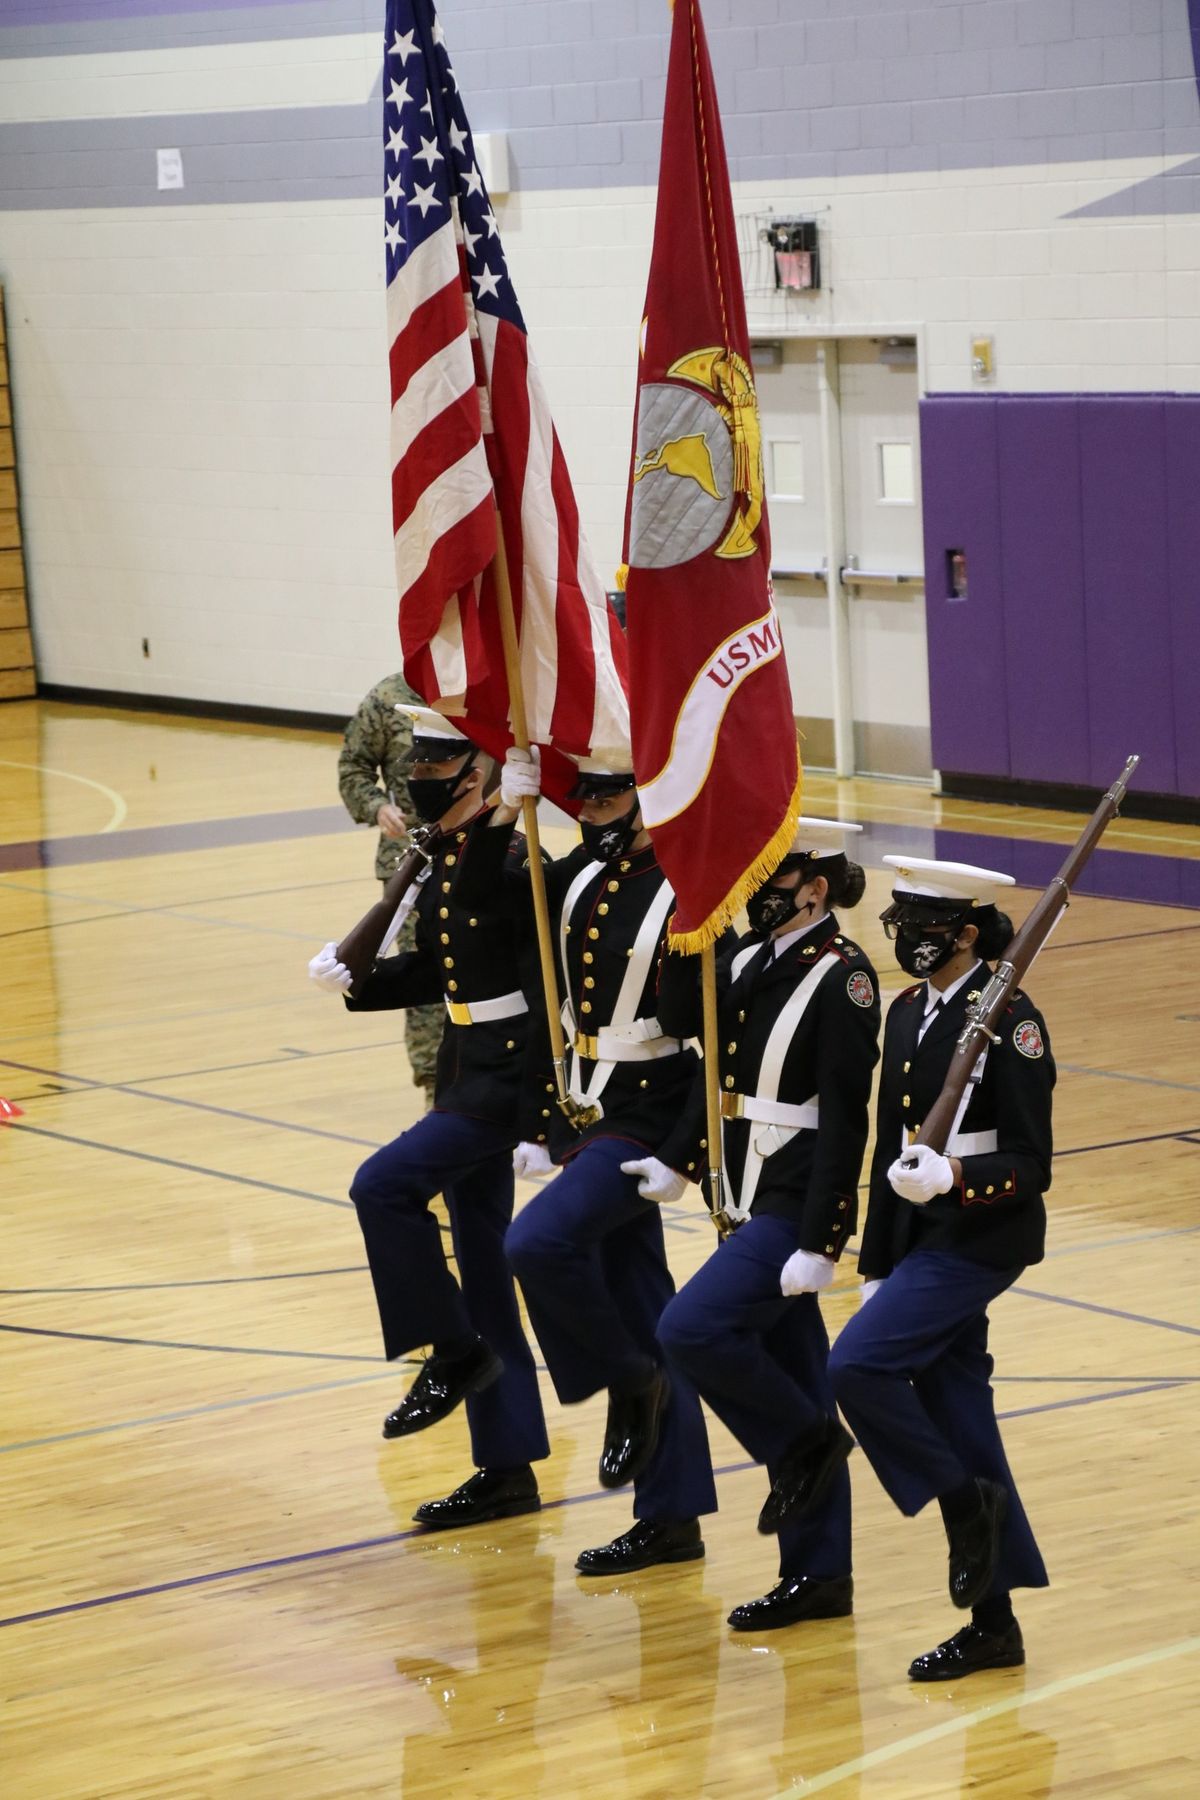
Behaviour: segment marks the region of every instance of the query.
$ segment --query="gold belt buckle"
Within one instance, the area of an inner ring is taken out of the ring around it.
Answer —
[[[744,1096],[736,1093],[724,1092],[720,1095],[720,1112],[722,1117],[728,1119],[740,1119],[744,1117]]]
[[[574,1042],[574,1048],[578,1054],[590,1060],[599,1060],[598,1036],[581,1033],[577,1033]]]
[[[461,1026],[470,1026],[473,1022],[469,1004],[452,1001],[448,1001],[447,1005],[450,1018],[453,1024]]]

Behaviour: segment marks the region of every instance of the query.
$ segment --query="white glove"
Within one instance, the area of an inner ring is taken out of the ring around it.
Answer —
[[[780,1286],[783,1294],[790,1296],[817,1292],[831,1284],[834,1276],[835,1262],[826,1256],[801,1249],[793,1253],[785,1264],[781,1273]]]
[[[535,746],[528,752],[512,747],[507,751],[501,774],[501,805],[519,810],[525,797],[538,799],[541,791],[540,750]]]
[[[641,1159],[625,1162],[620,1165],[622,1173],[638,1177],[638,1192],[644,1198],[657,1204],[669,1204],[679,1201],[687,1190],[688,1181],[654,1156],[648,1156]]]
[[[884,1284],[884,1278],[864,1280],[860,1295],[860,1310]]]
[[[550,1173],[554,1166],[545,1144],[527,1141],[522,1141],[515,1147],[512,1158],[513,1174],[519,1178],[532,1178]]]
[[[345,994],[352,986],[353,978],[350,972],[337,958],[337,944],[329,943],[310,960],[308,967],[309,977],[318,987],[327,992]]]
[[[895,1192],[913,1205],[927,1205],[935,1196],[949,1192],[954,1185],[953,1168],[948,1158],[926,1145],[913,1145],[887,1169],[887,1178]]]

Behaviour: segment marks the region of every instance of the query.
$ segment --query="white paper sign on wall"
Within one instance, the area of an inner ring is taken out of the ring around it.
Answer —
[[[177,148],[159,148],[157,152],[157,186],[159,190],[180,189],[184,188],[184,177],[181,151]]]

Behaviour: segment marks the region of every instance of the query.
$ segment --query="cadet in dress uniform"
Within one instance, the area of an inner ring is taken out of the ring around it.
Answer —
[[[571,1086],[576,1099],[603,1109],[597,1123],[576,1132],[560,1114],[544,1074],[530,1085],[531,1117],[517,1155],[518,1173],[549,1172],[557,1159],[563,1171],[519,1213],[508,1234],[507,1249],[560,1401],[571,1405],[607,1389],[610,1405],[598,1479],[609,1488],[633,1482],[635,1525],[610,1544],[581,1552],[575,1567],[589,1577],[703,1556],[699,1516],[717,1508],[702,1407],[687,1380],[669,1382],[654,1335],[659,1316],[673,1292],[658,1201],[681,1192],[684,1184],[652,1159],[686,1102],[698,1061],[693,1050],[664,1033],[655,1014],[667,919],[675,901],[643,829],[632,773],[595,768],[584,762],[580,775],[582,845],[546,870],[572,1047]],[[540,788],[538,765],[509,758],[492,829],[475,828],[457,891],[472,906],[515,906],[529,915],[528,877],[500,880],[507,838],[522,796]],[[655,1185],[657,1169],[670,1193]]]
[[[908,1145],[940,1093],[967,1012],[1011,938],[1012,926],[995,902],[1012,877],[956,863],[886,856],[896,873],[892,904],[882,917],[904,971],[924,978],[897,996],[887,1016],[868,1211],[858,1264],[866,1280],[864,1303],[835,1343],[830,1364],[837,1399],[883,1486],[903,1513],[912,1517],[937,1498],[950,1542],[950,1598],[973,1622],[910,1666],[913,1681],[935,1681],[1025,1662],[1022,1638],[1011,1607],[1011,1588],[1046,1586],[1048,1577],[1009,1469],[994,1413],[987,1306],[1044,1254],[1046,1190],[1051,1182],[1051,1099],[1056,1072],[1043,1019],[1029,998],[1017,990],[972,1076],[967,1102],[944,1154]]]
[[[863,870],[846,857],[846,841],[857,825],[801,818],[789,856],[746,906],[752,931],[718,967],[725,1210],[741,1223],[667,1306],[657,1329],[673,1379],[681,1371],[772,1480],[758,1528],[780,1534],[780,1582],[768,1595],[735,1608],[728,1622],[737,1630],[771,1629],[806,1619],[841,1617],[852,1611],[850,1480],[845,1463],[853,1442],[838,1420],[828,1373],[829,1342],[816,1295],[832,1281],[838,1258],[856,1224],[857,1186],[867,1142],[872,1071],[878,1058],[880,1011],[874,970],[829,907],[856,905],[866,886]],[[696,958],[670,956],[664,972],[658,1012],[665,1028],[686,1036],[702,1029]],[[687,1117],[658,1155],[696,1180],[706,1160],[699,1144],[705,1105],[702,1073]]]
[[[343,995],[351,1012],[439,1003],[445,1009],[433,1111],[361,1165],[350,1190],[364,1236],[388,1359],[431,1344],[432,1352],[401,1404],[384,1421],[385,1438],[405,1436],[441,1420],[465,1399],[476,1474],[446,1498],[423,1503],[414,1517],[431,1529],[534,1511],[540,1504],[532,1463],[550,1454],[534,1366],[502,1245],[515,1202],[512,1157],[529,1019],[518,963],[527,948],[513,923],[468,911],[456,903],[453,880],[470,849],[469,827],[495,766],[446,719],[416,708],[408,787],[420,818],[439,822],[445,835],[415,893],[416,949],[376,962],[357,992],[331,944],[309,965],[314,981]],[[430,1202],[440,1192],[447,1207],[461,1286],[450,1273]],[[508,853],[514,863],[524,858],[523,840],[513,840]]]

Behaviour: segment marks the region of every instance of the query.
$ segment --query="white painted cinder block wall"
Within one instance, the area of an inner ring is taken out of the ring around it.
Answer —
[[[397,659],[389,524],[386,369],[379,203],[362,199],[8,211],[0,216],[0,269],[7,295],[29,573],[40,674],[48,683],[344,714]],[[1172,166],[1172,158],[1150,156],[1112,161],[740,185],[738,209],[823,210],[828,289],[814,302],[773,302],[751,317],[759,331],[918,329],[925,390],[968,388],[971,335],[995,336],[1001,388],[1041,391],[1200,387],[1200,217],[1065,218],[1065,214]],[[607,579],[619,557],[636,345],[654,213],[650,187],[517,191],[497,206],[509,263],[544,371],[597,564]],[[328,38],[291,43],[287,64],[307,104],[341,104],[365,92],[379,65],[373,36],[330,58]],[[180,107],[180,53],[128,59],[93,57],[110,110],[153,116]],[[229,55],[187,68],[186,105],[281,105],[277,58]],[[4,119],[56,118],[85,102],[89,71],[50,57],[0,89]]]

